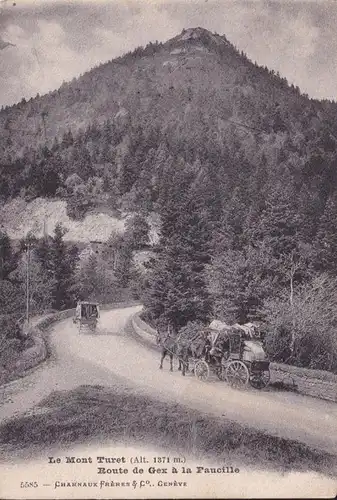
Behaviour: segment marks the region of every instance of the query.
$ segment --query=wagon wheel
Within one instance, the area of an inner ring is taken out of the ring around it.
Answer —
[[[269,385],[270,379],[270,370],[268,369],[269,370],[261,371],[262,372],[256,374],[252,374],[250,378],[250,385],[255,388],[257,389],[261,389],[265,388]]]
[[[248,383],[249,379],[249,372],[247,366],[242,362],[238,360],[233,360],[235,361],[231,361],[226,370],[226,378],[228,383],[233,387],[237,388],[241,388],[245,387]]]
[[[198,380],[206,381],[208,379],[209,375],[209,367],[207,363],[203,360],[198,360],[194,367],[194,373]]]

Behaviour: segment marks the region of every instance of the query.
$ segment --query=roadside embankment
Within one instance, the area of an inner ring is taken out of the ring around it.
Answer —
[[[6,348],[2,350],[0,357],[1,362],[0,373],[0,385],[2,385],[24,376],[47,359],[49,352],[44,332],[54,323],[73,315],[73,310],[67,310],[61,312],[51,313],[33,322],[33,324],[26,333],[25,338],[21,339],[14,339],[9,342]]]
[[[2,351],[0,355],[0,360],[1,364],[0,369],[0,384],[4,384],[22,376],[29,370],[33,368],[45,360],[47,356],[47,347],[38,329],[32,329],[24,340],[13,339]]]
[[[305,395],[330,401],[337,402],[337,375],[330,372],[310,369],[272,362],[270,366],[271,376],[270,389],[281,389],[293,391]],[[134,333],[144,342],[153,346],[157,345],[155,336],[156,331],[141,319],[139,313],[132,317],[131,325]]]
[[[290,365],[275,363],[271,363],[272,382],[281,381],[291,389],[300,393],[306,395],[335,402],[337,402],[337,375],[326,371],[309,369]]]

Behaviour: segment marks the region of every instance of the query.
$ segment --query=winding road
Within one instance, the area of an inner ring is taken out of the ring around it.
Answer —
[[[297,440],[318,449],[337,454],[337,404],[289,393],[267,391],[263,392],[251,389],[244,392],[232,389],[225,383],[214,379],[206,383],[199,381],[190,374],[183,378],[178,370],[170,374],[168,360],[164,366],[164,371],[159,370],[159,353],[148,348],[126,333],[125,326],[130,317],[141,308],[138,306],[102,312],[99,327],[96,333],[80,333],[70,318],[52,326],[50,334],[50,341],[53,354],[50,359],[26,377],[11,383],[0,389],[0,397],[2,401],[0,408],[0,421],[28,412],[45,397],[55,390],[69,390],[84,384],[110,386],[122,385],[135,387],[138,394],[146,394],[163,401],[178,402],[209,414],[227,418],[277,436]]]

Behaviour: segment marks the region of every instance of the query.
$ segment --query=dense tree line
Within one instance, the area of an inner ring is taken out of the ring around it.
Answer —
[[[81,255],[77,246],[64,240],[66,232],[61,225],[56,225],[53,235],[37,239],[34,235],[30,234],[19,242],[11,240],[5,232],[0,232],[0,353],[6,348],[21,339],[25,324],[27,300],[27,276],[29,287],[29,316],[75,307],[77,300],[91,300],[103,303],[139,298],[141,277],[141,271],[133,262],[134,251],[146,248],[148,244],[148,226],[145,218],[139,213],[127,220],[125,234],[113,233],[107,242],[103,243],[100,251],[96,253],[91,251],[86,256]]]
[[[57,224],[53,236],[45,237],[39,240],[29,233],[26,238],[17,243],[11,241],[7,234],[3,232],[0,233],[0,245],[2,269],[0,284],[1,296],[1,301],[0,305],[2,314],[13,314],[17,316],[24,316],[26,303],[27,267],[29,271],[30,305],[31,313],[36,314],[49,309],[61,310],[74,305],[71,290],[74,285],[74,274],[78,257],[78,251],[77,247],[64,241],[65,232],[61,226]]]

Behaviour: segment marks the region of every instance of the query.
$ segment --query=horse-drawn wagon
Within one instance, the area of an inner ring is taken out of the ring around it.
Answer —
[[[201,380],[207,380],[211,370],[213,368],[220,379],[225,380],[233,387],[241,388],[250,384],[253,388],[261,389],[268,386],[270,379],[270,371],[269,367],[270,363],[264,350],[260,336],[256,325],[249,323],[245,325],[237,325],[229,326],[218,321],[215,321],[210,324],[210,332],[208,336],[208,343],[201,359],[197,360],[195,364],[194,372],[197,378]]]
[[[170,358],[171,372],[173,368],[173,355],[177,356],[183,376],[189,367],[189,363],[192,363],[194,375],[200,380],[207,381],[213,372],[220,380],[227,381],[232,387],[243,388],[249,384],[253,387],[259,389],[265,388],[269,384],[270,378],[269,361],[263,347],[258,328],[252,322],[245,325],[227,325],[219,321],[213,321],[207,328],[203,328],[190,338],[183,338],[182,334],[172,335],[169,331],[162,339],[158,333],[157,342],[162,348],[162,354],[160,368],[162,368],[164,359],[167,353]]]
[[[81,301],[77,303],[75,311],[75,315],[73,319],[74,323],[79,325],[79,331],[84,329],[88,329],[91,331],[95,331],[97,326],[98,320],[100,315],[99,312],[99,305],[94,302],[89,302]]]

